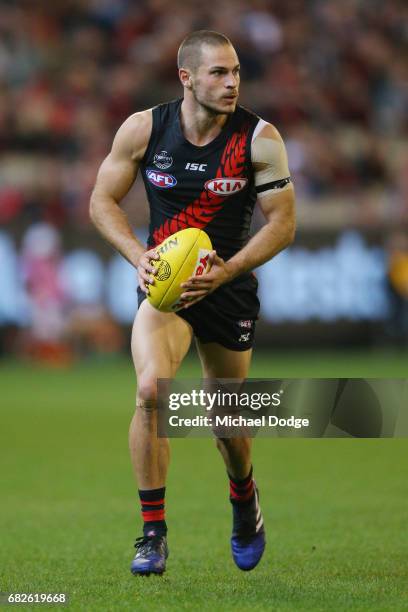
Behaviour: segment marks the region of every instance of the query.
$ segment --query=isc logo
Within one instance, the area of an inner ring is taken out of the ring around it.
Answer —
[[[150,182],[157,187],[162,188],[170,188],[176,185],[177,181],[175,177],[169,174],[154,170],[155,169],[147,169],[146,172],[147,177]]]
[[[244,189],[247,183],[247,178],[218,178],[216,179],[211,179],[205,183],[205,188],[209,191],[215,194],[222,196],[228,196],[233,194]]]
[[[186,170],[196,171],[205,172],[206,168],[208,164],[204,164],[194,163],[188,162],[185,167]]]

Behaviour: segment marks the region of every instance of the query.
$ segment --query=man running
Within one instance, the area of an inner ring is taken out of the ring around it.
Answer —
[[[217,32],[201,30],[187,36],[178,50],[179,77],[184,90],[184,97],[132,115],[119,127],[110,153],[101,165],[91,199],[90,213],[93,222],[103,236],[137,269],[139,306],[132,333],[132,352],[138,382],[135,414],[130,427],[129,440],[132,462],[137,480],[144,524],[142,537],[136,540],[136,555],[131,566],[132,574],[164,573],[168,554],[165,515],[165,489],[169,458],[169,441],[157,436],[157,379],[174,377],[195,336],[204,377],[246,379],[249,370],[256,320],[258,316],[257,280],[251,271],[270,259],[292,242],[295,230],[294,191],[290,178],[284,144],[276,128],[237,104],[240,81],[239,59],[229,39]],[[251,570],[258,564],[265,547],[265,535],[257,488],[253,479],[250,437],[216,438],[228,474],[233,517],[231,544],[234,561],[241,570]],[[214,248],[210,256],[212,268],[206,275],[189,279],[183,286],[183,308],[176,313],[162,313],[154,309],[145,298],[154,279],[152,260],[160,258],[154,248],[172,233],[188,227],[200,227],[208,233]],[[150,206],[150,228],[147,248],[137,240],[119,204],[134,183],[140,167]],[[248,231],[257,198],[267,222],[251,239]]]

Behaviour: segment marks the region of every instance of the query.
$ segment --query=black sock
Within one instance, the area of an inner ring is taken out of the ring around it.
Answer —
[[[165,487],[149,490],[139,490],[139,494],[141,505],[142,517],[144,522],[143,529],[144,536],[153,535],[166,535],[167,531],[167,526],[165,520]]]
[[[252,476],[253,470],[251,465],[250,471],[247,477],[243,479],[237,479],[228,474],[230,482],[230,500],[232,504],[241,504],[251,502],[254,494],[254,484]]]

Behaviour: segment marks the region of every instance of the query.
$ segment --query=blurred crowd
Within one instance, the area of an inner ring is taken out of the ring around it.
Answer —
[[[108,264],[97,259],[102,243],[88,220],[88,201],[99,164],[109,150],[114,133],[129,114],[182,95],[176,64],[177,47],[188,33],[197,29],[214,29],[229,36],[237,50],[242,66],[241,103],[278,127],[287,144],[289,163],[298,196],[299,230],[312,229],[315,234],[326,228],[372,230],[387,252],[388,273],[375,270],[387,284],[389,337],[405,345],[408,341],[408,149],[408,3],[404,0],[307,0],[219,0],[214,6],[193,0],[68,0],[60,1],[0,0],[0,263],[0,353],[13,351],[51,362],[68,363],[76,354],[115,352],[125,346],[122,324],[129,322],[135,310],[135,272],[118,256]],[[140,178],[123,203],[132,223],[143,233],[149,215]],[[338,265],[333,251],[323,249],[318,258],[320,273],[323,266]],[[302,265],[308,262],[306,251],[293,252]],[[303,285],[298,283],[299,297],[304,299]],[[358,251],[368,260],[369,248]],[[361,286],[350,296],[359,298]],[[329,317],[322,305],[321,318]],[[316,289],[328,293],[323,283]]]
[[[408,4],[403,0],[294,0],[284,3],[274,0],[219,0],[214,6],[193,0],[66,0],[61,2],[17,0],[0,0],[0,225],[21,228],[42,220],[66,231],[75,230],[76,235],[89,232],[88,201],[98,165],[107,153],[115,130],[130,113],[182,95],[176,68],[176,51],[185,34],[196,29],[215,29],[231,37],[242,63],[241,102],[278,126],[287,143],[290,165],[300,201],[330,206],[340,202],[345,219],[369,225],[400,224],[408,221],[408,153],[405,145],[408,134]],[[127,200],[133,223],[146,224],[143,190],[138,185]]]

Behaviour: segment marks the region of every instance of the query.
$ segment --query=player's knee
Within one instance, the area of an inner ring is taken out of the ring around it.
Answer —
[[[149,375],[141,375],[138,379],[137,393],[138,399],[138,403],[142,406],[151,406],[156,404],[157,400],[157,378]]]
[[[146,414],[150,414],[155,413],[155,412],[157,408],[157,404],[156,400],[147,400],[141,399],[138,397],[136,401],[136,410],[140,410],[144,413]]]

